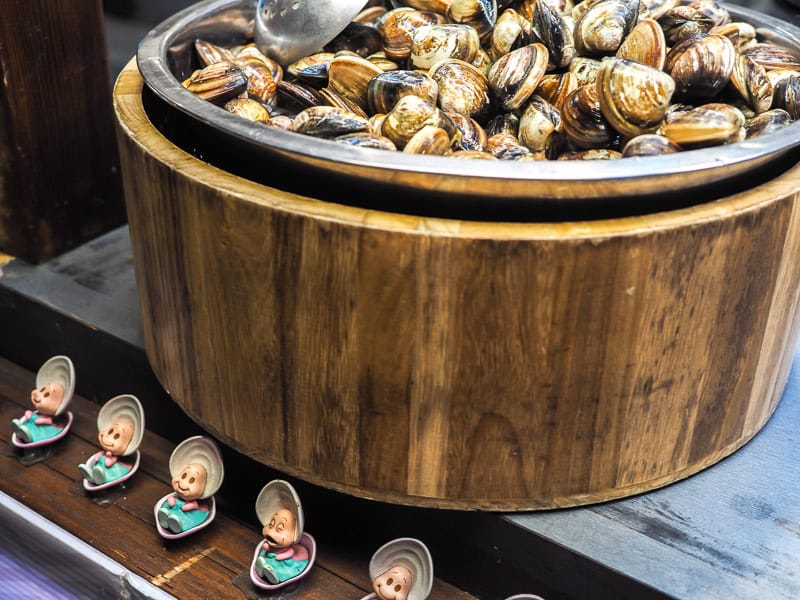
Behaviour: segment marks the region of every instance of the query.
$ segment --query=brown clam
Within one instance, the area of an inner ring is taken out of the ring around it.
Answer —
[[[403,149],[404,153],[431,155],[444,155],[450,150],[451,140],[449,134],[444,129],[430,125],[425,125],[411,137]]]
[[[368,86],[371,79],[384,72],[377,66],[368,60],[357,55],[338,54],[330,63],[329,70],[328,85],[339,94],[347,98],[364,110],[367,106]]]
[[[693,0],[687,5],[704,15],[712,21],[715,26],[720,26],[729,22],[730,18],[730,14],[726,7],[715,0]]]
[[[502,133],[510,134],[516,138],[518,134],[519,122],[519,117],[513,113],[502,113],[490,119],[486,126],[486,132],[489,137]]]
[[[266,56],[255,47],[255,45],[247,45],[236,54],[236,58],[249,57],[255,58],[261,61],[269,70],[275,82],[277,83],[283,80],[283,67],[276,61]]]
[[[520,119],[518,136],[520,143],[526,147],[534,154],[544,158],[550,158],[557,154],[560,146],[558,136],[561,129],[561,117],[559,111],[549,103],[537,96],[533,96],[527,106]]]
[[[418,131],[428,124],[448,130],[448,124],[452,131],[451,140],[455,132],[455,126],[452,122],[440,109],[430,102],[417,96],[410,95],[402,97],[385,117],[381,126],[381,134],[389,138],[399,148],[404,148],[406,144],[413,136]]]
[[[321,87],[327,83],[329,66],[336,54],[329,52],[322,52],[304,57],[293,63],[287,67],[287,71],[294,77]]]
[[[748,120],[745,125],[745,139],[752,139],[775,131],[793,122],[792,118],[786,110],[776,108],[764,112]]]
[[[777,85],[774,91],[773,108],[783,109],[795,120],[800,119],[800,71],[798,74],[784,79]]]
[[[497,133],[488,138],[485,150],[495,157],[498,158],[503,155],[507,151],[521,146],[519,140],[513,135],[509,133]]]
[[[416,71],[396,70],[378,74],[369,81],[367,91],[368,107],[371,113],[385,113],[392,109],[400,98],[407,95],[414,95],[424,98],[435,105],[438,95],[438,84],[426,73]]]
[[[658,133],[668,138],[683,149],[688,149],[719,145],[739,141],[744,137],[743,127],[745,119],[741,112],[731,106],[712,103],[677,113],[669,121],[665,121],[659,129]]]
[[[419,11],[409,8],[400,8],[388,12],[379,20],[377,25],[378,31],[383,33],[384,45],[383,49],[387,57],[392,60],[403,61],[409,57],[411,51],[413,34],[416,29],[424,26],[444,23],[444,16],[435,13]]]
[[[341,143],[364,148],[368,148],[392,151],[396,151],[397,149],[394,143],[386,137],[374,134],[366,131],[342,135],[334,138],[334,141]]]
[[[194,46],[197,54],[201,62],[205,67],[223,61],[232,61],[235,57],[231,50],[203,40],[196,40]]]
[[[505,54],[521,46],[526,44],[530,34],[530,23],[513,8],[509,8],[501,14],[492,33],[489,55],[495,61]]]
[[[762,113],[771,107],[774,93],[773,86],[764,68],[748,57],[740,54],[736,58],[730,81],[733,87],[747,104],[757,113]]]
[[[619,47],[639,20],[639,0],[600,0],[586,9],[585,13],[576,21],[574,32],[574,39],[576,48],[581,55],[602,55],[616,52]]]
[[[659,70],[664,68],[666,56],[666,42],[662,28],[657,22],[651,19],[642,19],[633,29],[616,52],[616,57],[629,59]]]
[[[722,35],[730,39],[736,49],[741,51],[756,40],[756,30],[751,24],[743,22],[729,22],[723,25],[713,27],[708,33]]]
[[[673,46],[698,34],[706,34],[715,24],[713,20],[701,11],[691,6],[683,5],[671,9],[664,14],[658,21],[662,29],[666,40],[669,45]]]
[[[277,85],[270,69],[263,61],[253,56],[246,55],[244,56],[237,56],[234,60],[235,64],[240,67],[248,79],[247,90],[248,95],[258,100],[263,103],[271,103],[275,98],[277,94]]]
[[[488,39],[491,34],[497,19],[497,6],[495,0],[452,0],[451,4],[447,12],[447,16],[455,23],[459,23],[471,26],[474,28],[482,39]]]
[[[429,69],[435,64],[446,59],[458,59],[470,63],[476,56],[480,48],[480,41],[475,29],[467,25],[453,24],[423,26],[414,32],[409,60],[410,66],[420,69]]]
[[[508,111],[515,110],[521,107],[533,93],[539,84],[547,69],[548,63],[548,50],[543,44],[535,43],[520,48],[502,56],[490,69],[488,77],[488,83],[493,93],[503,108]]]
[[[611,126],[604,117],[601,110],[596,85],[585,85],[578,88],[566,98],[561,114],[564,132],[575,147],[579,149],[599,148],[607,144],[613,137],[613,131]]]
[[[457,113],[448,113],[448,115],[456,127],[459,133],[455,146],[455,150],[471,150],[484,151],[488,140],[488,136],[484,128],[478,122],[473,119]]]
[[[547,49],[551,68],[562,68],[567,67],[576,54],[572,23],[568,23],[562,15],[551,7],[546,0],[534,0],[531,26],[533,34]]]
[[[568,71],[560,74],[546,74],[541,80],[534,93],[538,95],[561,111],[565,99],[571,92],[579,87],[577,77],[571,72]]]
[[[248,78],[244,71],[236,64],[230,61],[220,61],[195,72],[181,84],[187,89],[203,99],[218,104],[223,104],[232,98],[246,92],[248,85]]]
[[[438,107],[447,112],[456,112],[472,118],[479,119],[486,115],[490,106],[489,83],[486,77],[477,68],[466,62],[455,59],[446,59],[434,65],[429,72],[431,77],[438,85]]]
[[[790,51],[779,46],[769,43],[756,43],[748,46],[741,50],[741,54],[745,55],[768,70],[777,69],[787,69],[800,70],[800,58]]]
[[[368,127],[368,120],[353,113],[337,107],[327,106],[315,106],[301,111],[293,120],[292,131],[312,136],[328,138],[354,133],[360,131],[366,131]]]
[[[665,70],[674,80],[676,87],[675,94],[677,99],[704,101],[710,99],[727,85],[736,59],[736,51],[729,39],[723,36],[711,34],[699,34],[674,46],[667,55]]]
[[[655,156],[680,152],[682,149],[668,138],[657,134],[643,134],[632,138],[623,146],[622,153],[623,157],[638,156]]]
[[[598,74],[596,85],[602,114],[615,130],[624,136],[631,137],[653,130],[663,118],[666,111],[670,104],[675,85],[671,77],[660,70],[626,59],[607,57],[602,62]]]
[[[257,101],[250,98],[234,98],[225,103],[224,108],[233,114],[255,122],[266,123],[270,120],[270,113],[262,104]]]

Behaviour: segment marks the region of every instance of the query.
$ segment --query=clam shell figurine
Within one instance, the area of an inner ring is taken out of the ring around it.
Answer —
[[[16,448],[33,448],[53,443],[63,438],[70,430],[73,420],[73,413],[67,410],[73,396],[75,387],[75,371],[72,361],[66,356],[59,355],[50,358],[38,370],[35,381],[36,388],[31,392],[31,400],[35,409],[26,411],[22,417],[12,420],[13,431],[11,441]]]
[[[433,580],[433,563],[429,550],[420,540],[413,538],[398,538],[385,544],[373,554],[369,567],[369,572],[373,585],[374,592],[367,595],[361,600],[426,600],[431,592]]]
[[[171,454],[169,465],[173,492],[164,496],[155,504],[154,511],[158,533],[166,539],[182,538],[208,526],[216,517],[216,507],[213,495],[219,490],[224,478],[224,468],[222,458],[217,445],[209,438],[202,436],[193,436],[180,443]]]
[[[263,526],[264,539],[256,546],[250,571],[251,579],[254,585],[262,589],[274,590],[298,581],[310,571],[316,557],[316,542],[310,534],[304,532],[304,515],[299,497],[291,484],[282,480],[273,480],[264,486],[258,496],[256,503],[256,513]]]
[[[99,491],[119,484],[127,480],[138,470],[140,459],[139,447],[144,431],[145,423],[143,410],[138,398],[132,395],[119,395],[106,402],[99,412],[97,422],[99,431],[98,438],[102,451],[93,455],[78,467],[84,478],[83,485],[87,491]]]

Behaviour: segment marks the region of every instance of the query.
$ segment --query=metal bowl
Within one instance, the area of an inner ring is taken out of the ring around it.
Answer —
[[[192,136],[196,141],[206,133],[238,149],[239,154],[269,159],[300,168],[305,177],[318,181],[333,180],[377,186],[410,196],[426,196],[427,207],[441,203],[451,207],[464,197],[472,207],[482,204],[533,207],[563,203],[571,204],[630,201],[652,195],[667,194],[685,203],[709,200],[712,195],[685,192],[716,187],[729,192],[774,175],[776,163],[796,162],[796,155],[787,154],[800,144],[800,121],[771,134],[734,144],[656,157],[637,157],[611,161],[540,161],[534,162],[474,161],[364,149],[253,124],[201,99],[184,89],[179,83],[198,67],[192,43],[198,37],[220,44],[234,45],[251,37],[256,0],[210,0],[196,4],[166,20],[150,32],[141,43],[137,55],[138,66],[149,89],[166,104],[187,116],[198,129]],[[800,54],[800,28],[753,10],[726,5],[734,18],[751,22],[764,36]],[[358,202],[369,206],[362,193]],[[371,194],[379,204],[382,194]]]

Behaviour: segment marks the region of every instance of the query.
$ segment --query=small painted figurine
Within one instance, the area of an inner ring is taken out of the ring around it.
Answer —
[[[95,454],[78,467],[84,478],[84,488],[91,491],[99,490],[119,484],[131,477],[138,468],[140,457],[138,450],[144,431],[144,412],[138,399],[132,395],[120,395],[109,400],[99,411],[97,422],[99,431],[98,438],[102,451]]]
[[[53,356],[40,367],[36,377],[36,387],[31,393],[31,400],[35,410],[27,410],[22,417],[12,420],[13,435],[12,442],[15,446],[22,448],[35,447],[52,443],[64,437],[71,427],[73,416],[67,409],[72,399],[75,386],[75,373],[73,364],[67,356]]]
[[[256,548],[251,569],[251,579],[256,586],[266,589],[275,589],[296,581],[308,573],[315,559],[316,545],[312,536],[304,531],[304,521],[302,508],[299,497],[291,484],[282,480],[274,480],[266,485],[260,492],[256,502],[256,512],[263,527],[263,540]]]
[[[370,562],[369,570],[374,592],[367,595],[361,600],[426,600],[431,592],[433,580],[433,564],[429,550],[421,541],[413,538],[398,538],[385,544],[375,552]]]
[[[194,436],[183,441],[175,449],[170,458],[169,466],[174,492],[163,497],[155,504],[155,513],[159,535],[168,539],[183,537],[207,526],[215,517],[215,502],[213,496],[221,486],[224,475],[224,467],[218,447],[211,439],[203,436]]]

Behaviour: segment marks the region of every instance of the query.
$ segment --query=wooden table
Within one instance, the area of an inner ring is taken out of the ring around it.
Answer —
[[[525,591],[543,594],[548,598],[744,598],[757,597],[794,599],[800,597],[800,481],[797,475],[800,443],[800,358],[798,354],[782,403],[764,430],[736,454],[696,476],[645,495],[585,508],[526,514],[469,513],[416,509],[360,500],[299,483],[314,507],[334,506],[363,516],[365,528],[374,528],[383,534],[425,530],[431,535],[437,571],[447,581],[479,597],[497,600]],[[122,391],[131,391],[147,402],[149,423],[163,431],[164,425],[151,416],[161,412],[169,419],[182,422],[172,428],[174,437],[197,431],[169,403],[144,359],[127,230],[122,227],[54,261],[35,267],[16,259],[1,267],[0,288],[0,354],[33,370],[55,352],[69,352],[78,367],[78,391],[99,403]],[[243,520],[250,519],[251,536],[257,536],[251,504],[243,501]]]

